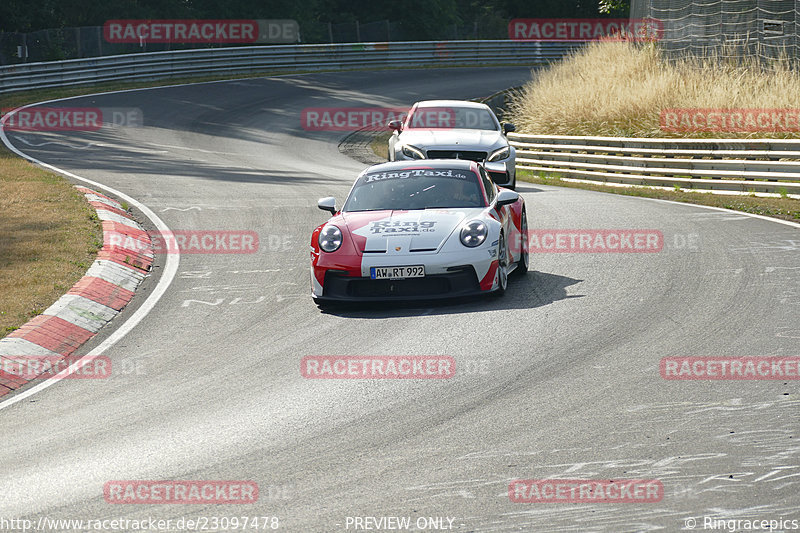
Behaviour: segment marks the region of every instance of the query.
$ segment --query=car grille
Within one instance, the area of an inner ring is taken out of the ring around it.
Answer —
[[[450,285],[445,278],[414,278],[402,280],[359,280],[352,283],[350,288],[354,297],[419,297],[431,294],[445,294],[449,289]]]
[[[412,278],[400,280],[373,280],[368,278],[350,277],[331,271],[326,274],[325,283],[325,293],[328,297],[346,300],[351,299],[388,299],[397,298],[422,299],[446,296],[456,296],[473,293],[480,292],[480,286],[474,269],[470,266],[450,267],[450,273],[444,274],[427,276],[423,278]]]
[[[427,150],[427,157],[431,159],[459,159],[481,162],[487,159],[487,152],[479,151],[446,150],[445,150]]]

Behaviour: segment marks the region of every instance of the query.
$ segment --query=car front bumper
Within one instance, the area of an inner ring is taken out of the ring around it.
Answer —
[[[375,280],[365,277],[354,277],[340,271],[327,271],[325,277],[323,296],[314,296],[317,301],[363,302],[395,300],[427,300],[460,297],[481,294],[487,292],[482,290],[474,268],[470,265],[451,267],[449,272],[442,274],[427,275],[421,278],[412,278],[396,280],[383,279]]]
[[[347,301],[416,300],[457,297],[490,292],[497,287],[497,262],[494,245],[487,243],[478,248],[453,252],[406,254],[377,254],[371,257],[363,256],[358,267],[341,268],[342,263],[332,256],[323,255],[311,269],[312,295],[315,299],[325,299]],[[393,280],[388,279],[376,280],[370,278],[370,267],[414,266],[422,264],[425,268],[425,277]]]

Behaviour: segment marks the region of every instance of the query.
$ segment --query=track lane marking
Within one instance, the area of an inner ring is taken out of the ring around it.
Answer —
[[[637,197],[636,199],[653,201],[688,207],[694,207],[722,212],[722,213],[740,215],[735,219],[740,220],[739,216],[754,218],[773,222],[786,225],[797,228],[800,228],[800,223],[785,220],[752,213],[742,212],[719,207],[696,204],[662,199]],[[722,222],[729,221],[727,220],[722,220]]]

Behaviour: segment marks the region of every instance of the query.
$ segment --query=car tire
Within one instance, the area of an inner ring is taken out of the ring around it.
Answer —
[[[523,208],[521,216],[520,233],[521,231],[521,244],[522,252],[513,274],[517,276],[523,276],[528,273],[530,261],[529,258],[529,252],[528,231],[526,210]]]
[[[495,296],[500,297],[504,295],[507,289],[508,281],[508,252],[504,233],[501,231],[498,241],[498,246],[497,250],[498,258],[498,287],[494,292]]]

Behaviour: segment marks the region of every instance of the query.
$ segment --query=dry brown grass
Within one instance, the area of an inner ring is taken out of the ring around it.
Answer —
[[[370,145],[371,150],[378,156],[387,161],[389,160],[388,142],[392,134],[391,132],[382,132],[377,135],[374,138],[371,142]]]
[[[88,269],[102,243],[102,230],[96,214],[78,191],[62,177],[43,170],[13,155],[5,149],[0,149],[0,337],[5,336],[45,309],[67,291]]]
[[[596,42],[574,53],[564,60],[539,73],[509,105],[509,116],[521,133],[538,134],[619,136],[645,137],[700,136],[696,133],[666,133],[660,129],[660,113],[665,108],[704,108],[723,109],[746,108],[781,108],[800,109],[800,72],[791,70],[787,61],[759,62],[755,60],[745,60],[738,63],[714,57],[702,58],[687,58],[667,62],[656,45],[625,42]],[[709,133],[701,136],[726,137],[796,137],[798,134],[760,133]]]

